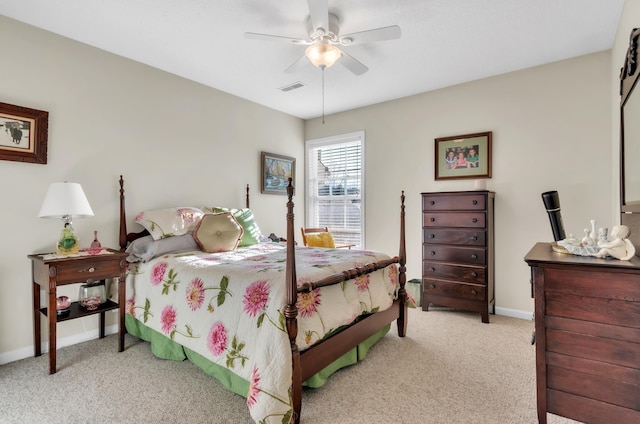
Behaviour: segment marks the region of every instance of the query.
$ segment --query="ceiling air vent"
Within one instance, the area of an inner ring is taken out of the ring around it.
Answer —
[[[286,86],[280,87],[279,90],[283,92],[288,92],[299,88],[304,87],[304,84],[300,82],[296,82]]]

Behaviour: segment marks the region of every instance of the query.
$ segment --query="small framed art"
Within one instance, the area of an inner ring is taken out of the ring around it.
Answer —
[[[4,103],[0,103],[0,159],[5,160],[27,162],[42,164],[47,164],[48,117],[48,112]]]
[[[491,178],[492,172],[492,131],[472,134],[444,137],[435,139],[435,180],[472,179]]]
[[[261,155],[262,180],[261,187],[261,193],[272,194],[281,194],[286,195],[286,189],[288,185],[288,179],[291,178],[295,179],[295,158],[272,153],[262,152]]]

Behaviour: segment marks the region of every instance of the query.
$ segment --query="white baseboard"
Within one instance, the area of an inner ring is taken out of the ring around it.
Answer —
[[[97,339],[99,335],[98,329],[63,338],[59,338],[57,341],[57,349],[88,341],[88,340]],[[12,362],[34,356],[34,347],[31,346],[0,354],[0,365],[3,365]],[[105,335],[108,335],[118,333],[118,325],[116,324],[111,326],[105,327]],[[42,348],[42,354],[49,352],[49,343],[43,339]]]
[[[495,307],[495,311],[496,315],[500,315],[512,317],[516,318],[529,320],[533,320],[533,312],[523,311],[500,307]]]

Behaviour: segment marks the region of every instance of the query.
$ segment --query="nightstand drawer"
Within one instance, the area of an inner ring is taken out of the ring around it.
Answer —
[[[482,193],[472,193],[474,194],[456,195],[427,195],[423,196],[423,211],[450,210],[485,210],[486,206],[486,194]]]
[[[425,228],[423,231],[423,240],[425,243],[446,244],[452,244],[470,246],[486,246],[486,231],[478,230],[471,230],[432,228]]]
[[[473,265],[486,265],[486,250],[483,248],[459,247],[445,245],[427,244],[423,244],[423,259],[428,261],[432,260],[452,262]]]
[[[452,296],[456,298],[484,301],[486,300],[486,286],[481,285],[439,280],[423,279],[423,293],[426,295],[439,295]]]
[[[423,261],[423,274],[424,278],[429,278],[442,279],[466,282],[478,284],[486,284],[486,272],[485,268],[454,265],[435,262]]]
[[[119,262],[111,260],[107,261],[74,261],[57,266],[58,278],[57,284],[60,285],[67,283],[73,283],[99,280],[112,277],[120,274],[120,266]]]
[[[451,227],[474,228],[486,228],[486,214],[483,212],[466,212],[462,213],[448,212],[425,212],[423,215],[423,227]]]

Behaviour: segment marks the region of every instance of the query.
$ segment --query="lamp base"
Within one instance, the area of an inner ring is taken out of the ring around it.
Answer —
[[[77,237],[74,233],[70,223],[66,223],[59,240],[57,243],[57,254],[60,255],[74,254],[79,252],[79,241]]]

